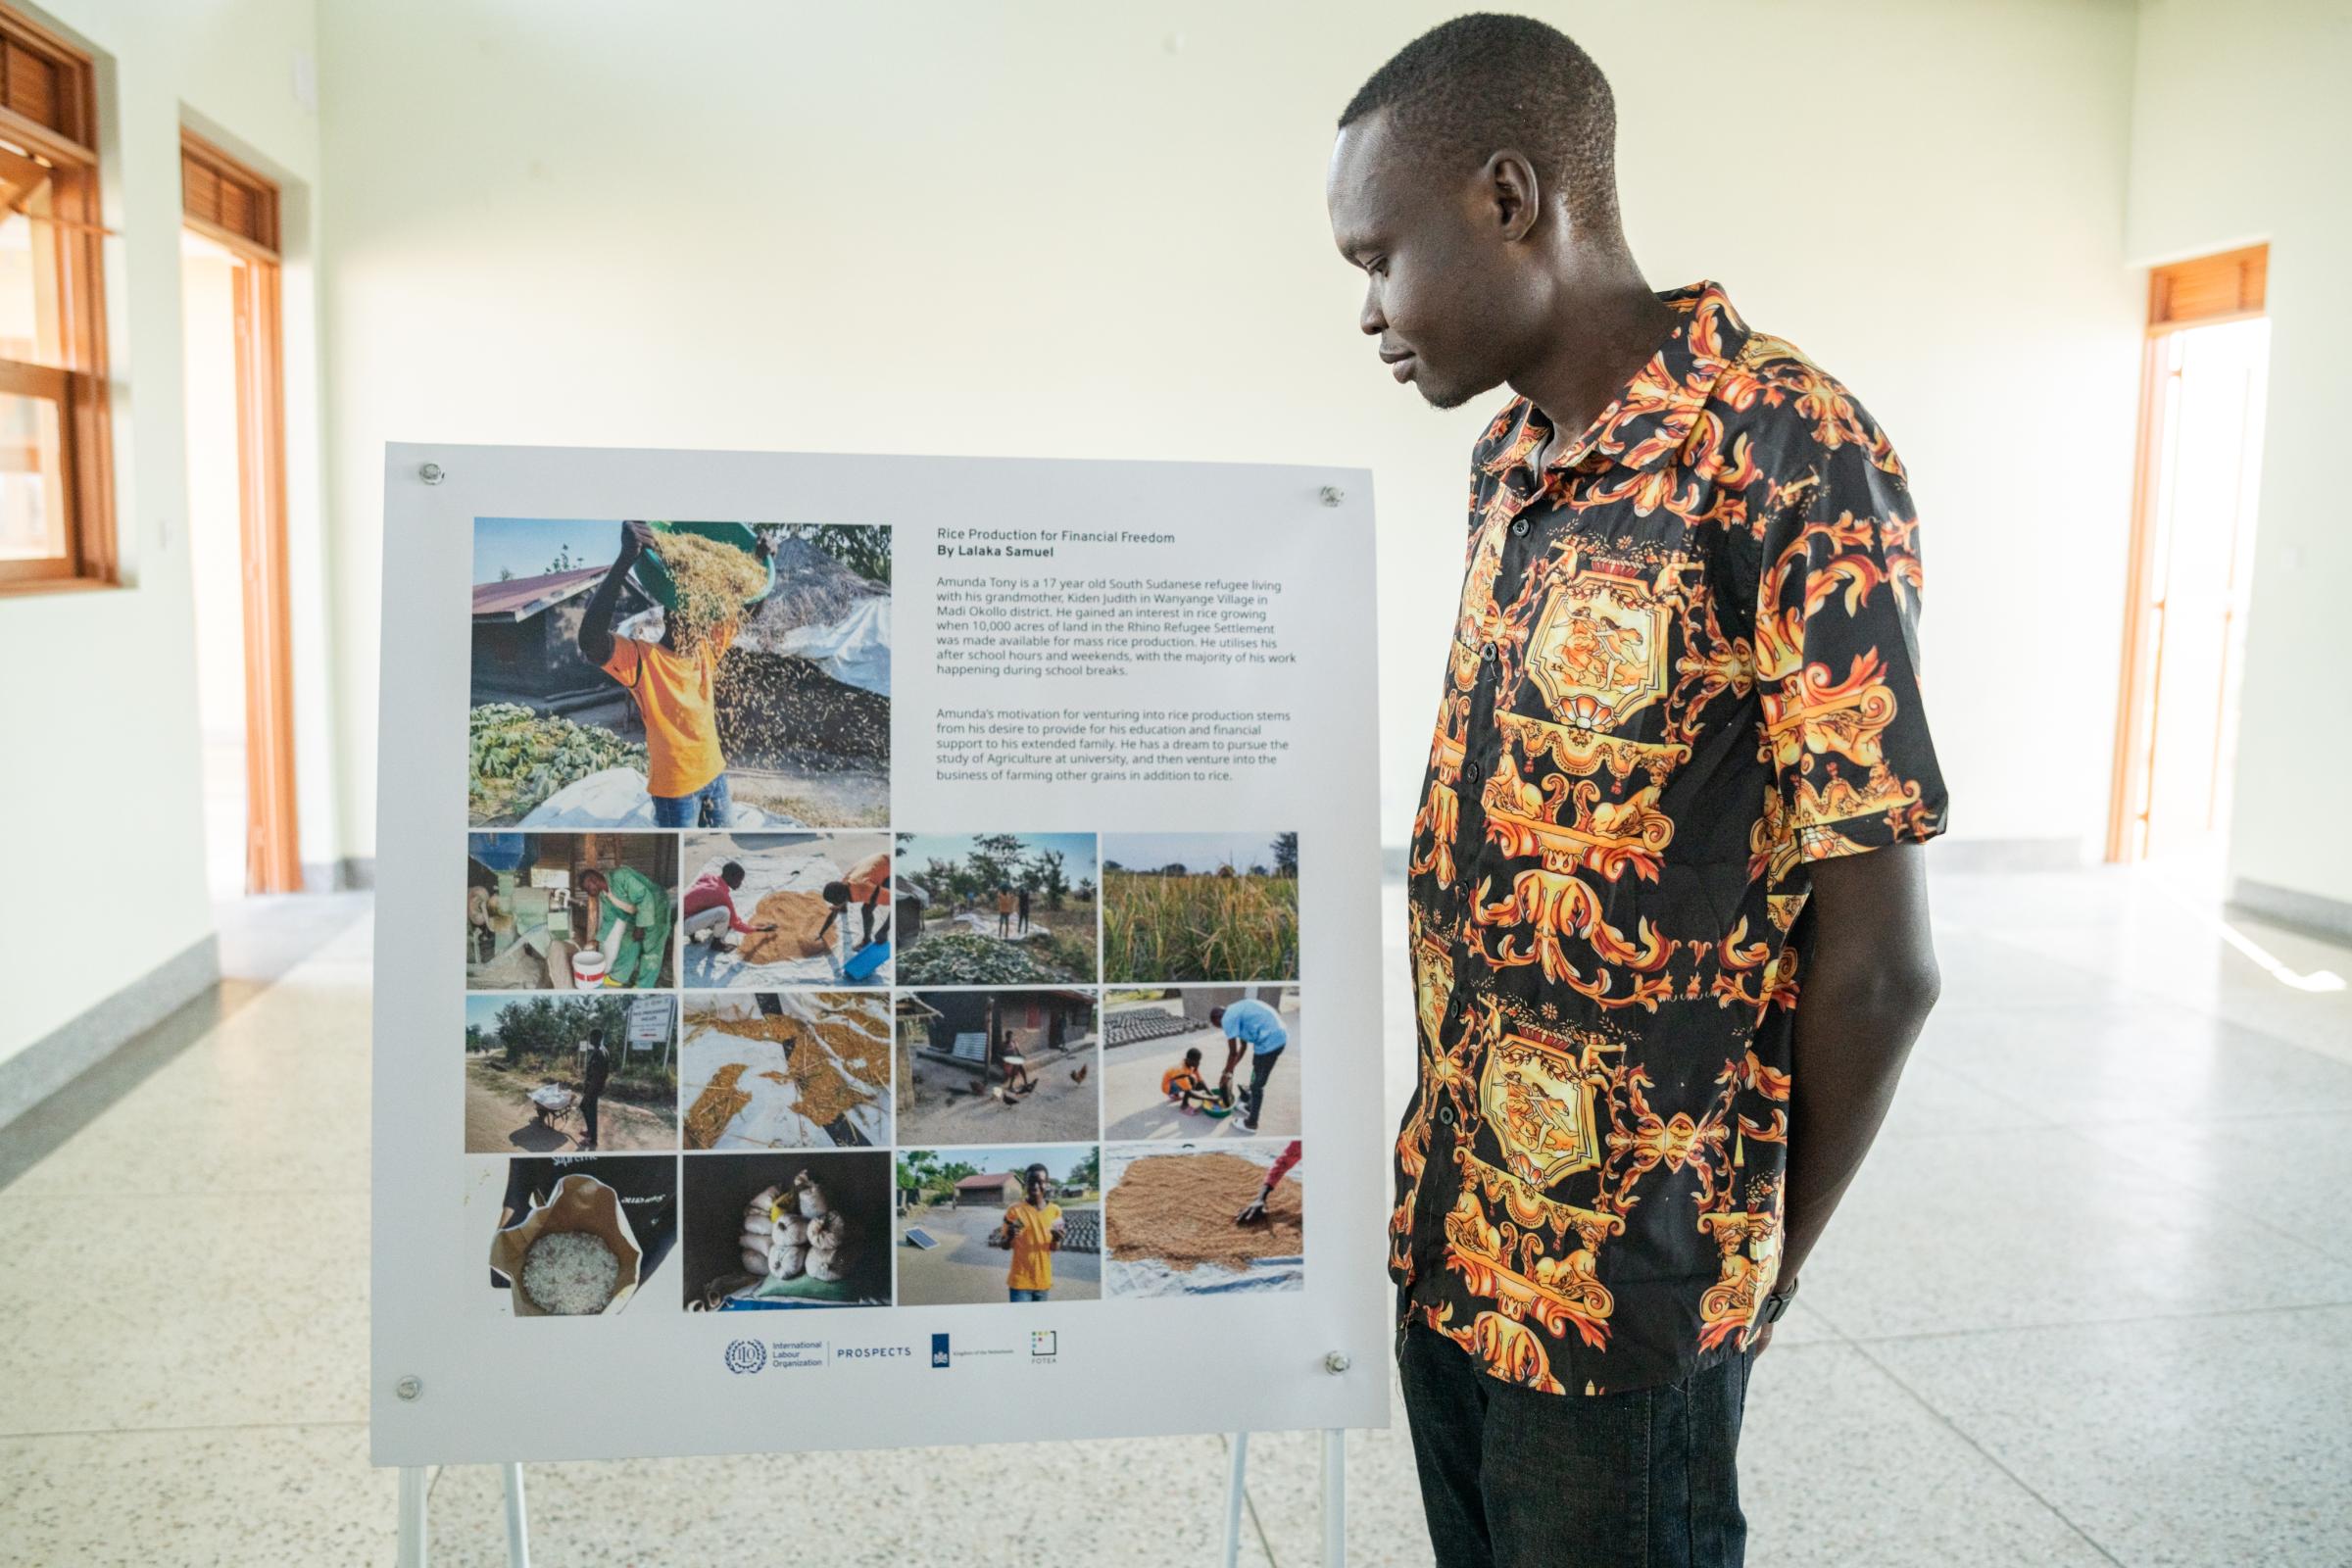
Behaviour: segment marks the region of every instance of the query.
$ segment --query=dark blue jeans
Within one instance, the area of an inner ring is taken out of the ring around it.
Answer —
[[[652,797],[656,826],[667,828],[728,827],[731,803],[728,776],[723,770],[700,791],[681,797]]]
[[[1255,1054],[1252,1058],[1250,1079],[1244,1093],[1245,1118],[1253,1129],[1260,1118],[1265,1091],[1277,1062],[1287,1047],[1277,1047],[1273,1051]]]
[[[1458,1346],[1417,1321],[1401,1337],[1398,1367],[1437,1568],[1739,1568],[1744,1557],[1745,1524],[1738,1502],[1736,1457],[1751,1357],[1737,1354],[1678,1385],[1604,1396],[1543,1393],[1491,1379]]]

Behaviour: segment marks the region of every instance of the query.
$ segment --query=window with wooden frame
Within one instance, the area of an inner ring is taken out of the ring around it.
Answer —
[[[117,580],[101,277],[101,238],[93,74],[87,55],[0,6],[0,593]]]

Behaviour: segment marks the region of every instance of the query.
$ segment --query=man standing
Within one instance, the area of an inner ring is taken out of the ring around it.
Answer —
[[[618,554],[585,608],[576,642],[583,657],[625,687],[638,707],[646,735],[649,789],[657,827],[728,827],[729,789],[718,738],[714,694],[716,667],[735,638],[735,622],[723,621],[690,653],[678,650],[676,616],[665,616],[661,641],[649,642],[617,635],[614,630],[622,585],[641,554],[654,546],[656,536],[646,521],[624,521]],[[764,564],[770,553],[764,536],[759,537],[754,554]]]
[[[611,1057],[601,1039],[597,1037],[586,1043],[583,1065],[581,1108],[587,1136],[583,1147],[590,1152],[600,1148],[598,1110],[600,1100],[609,1079]]]
[[[1399,1369],[1432,1539],[1442,1564],[1725,1565],[1743,1560],[1735,1455],[1749,1369],[1876,1132],[1936,989],[1920,845],[1944,828],[1946,802],[1917,684],[1920,543],[1904,471],[1885,435],[1847,390],[1786,342],[1750,329],[1716,283],[1651,293],[1618,223],[1612,94],[1591,58],[1555,29],[1525,18],[1474,14],[1433,28],[1380,69],[1342,114],[1326,190],[1337,247],[1368,279],[1359,324],[1396,375],[1440,409],[1511,387],[1473,454],[1465,575],[1408,861],[1408,944],[1416,981],[1419,1080],[1397,1137],[1390,1265],[1397,1290]],[[1792,247],[1838,220],[1817,201],[1788,210]],[[1718,203],[1728,175],[1690,188]]]
[[[669,944],[672,911],[669,891],[636,868],[623,864],[607,871],[590,868],[578,877],[579,890],[590,898],[588,941],[605,949],[609,982],[621,988],[659,988]]]
[[[882,851],[856,863],[841,879],[825,883],[821,896],[830,908],[817,934],[819,940],[827,940],[838,922],[845,940],[847,935],[846,912],[855,903],[860,914],[860,934],[858,951],[870,946],[875,940],[874,911],[887,893],[891,879],[889,854]]]
[[[1008,1299],[1013,1302],[1048,1300],[1053,1283],[1052,1255],[1063,1238],[1066,1229],[1059,1205],[1048,1200],[1049,1172],[1043,1163],[1032,1163],[1024,1173],[1025,1200],[1008,1206],[1004,1221],[991,1238],[992,1244],[1009,1249],[1012,1254],[1007,1277]]]
[[[1227,1005],[1210,1008],[1210,1023],[1221,1028],[1228,1042],[1228,1056],[1220,1077],[1220,1093],[1230,1090],[1232,1080],[1245,1049],[1251,1054],[1251,1076],[1243,1094],[1242,1131],[1257,1132],[1266,1088],[1275,1066],[1289,1043],[1287,1032],[1275,1007],[1253,999],[1244,999]]]

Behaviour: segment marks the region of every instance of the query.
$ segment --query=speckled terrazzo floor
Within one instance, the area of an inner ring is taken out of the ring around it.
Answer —
[[[2146,873],[1940,874],[1934,884],[1946,997],[1914,1059],[1887,1129],[1753,1385],[1742,1467],[1753,1563],[1767,1567],[2340,1564],[2352,1555],[2352,1255],[2335,1221],[2352,1170],[2352,993],[2294,990],[2221,939]],[[352,920],[268,983],[242,982],[158,1031],[160,1064],[102,1110],[33,1116],[1,1134],[0,1364],[0,1564],[372,1564],[392,1561],[395,1478],[366,1463],[368,924]],[[535,1467],[528,1470],[537,1562],[585,1567],[807,1559],[834,1564],[1208,1563],[1214,1560],[1226,1457],[1220,1438]],[[1349,1562],[1429,1563],[1402,1430],[1350,1435]],[[1244,1563],[1315,1563],[1316,1444],[1310,1434],[1257,1436]],[[451,1467],[432,1483],[434,1563],[503,1562],[497,1472]],[[1399,1105],[1411,1065],[1402,952],[1387,954],[1389,1102]],[[2352,973],[2352,952],[2239,922],[2288,971]],[[1400,891],[1391,885],[1385,929],[1401,931]]]

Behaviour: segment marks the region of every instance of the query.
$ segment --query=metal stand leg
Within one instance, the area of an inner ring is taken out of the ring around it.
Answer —
[[[1234,1434],[1231,1443],[1223,1560],[1224,1568],[1236,1568],[1246,1486],[1248,1432]]]
[[[399,1474],[397,1568],[427,1568],[427,1505],[428,1484],[427,1471],[422,1467],[402,1467]]]
[[[522,1470],[519,1463],[511,1462],[504,1465],[504,1492],[509,1568],[529,1568],[529,1555],[527,1536],[527,1516]]]
[[[1346,1553],[1345,1501],[1345,1432],[1340,1429],[1328,1429],[1323,1434],[1321,1476],[1322,1484],[1321,1516],[1323,1536],[1323,1561],[1326,1568],[1345,1568]]]

